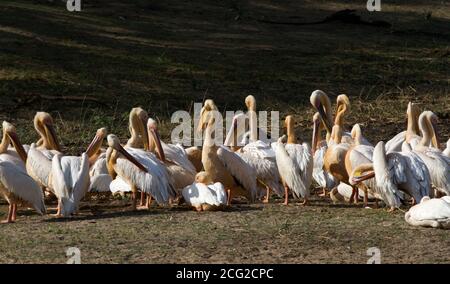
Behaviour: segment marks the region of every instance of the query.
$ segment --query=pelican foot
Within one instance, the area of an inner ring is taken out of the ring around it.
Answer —
[[[15,223],[15,221],[6,219],[7,220],[4,220],[0,221],[0,224],[6,224]]]

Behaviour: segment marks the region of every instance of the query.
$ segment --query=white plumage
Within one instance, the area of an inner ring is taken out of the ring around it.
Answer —
[[[448,139],[446,143],[446,148],[443,152],[444,155],[450,158],[450,139]]]
[[[308,144],[304,143],[302,145],[298,144],[285,144],[281,141],[284,139],[284,135],[278,141],[276,145],[276,161],[281,178],[292,191],[295,197],[309,197],[310,193],[309,186],[310,188],[313,168],[313,161],[310,148]]]
[[[26,163],[26,169],[28,173],[40,186],[48,188],[53,193],[53,189],[49,183],[49,177],[51,172],[52,164],[51,158],[48,158],[42,151],[37,149],[34,143],[30,147],[28,153],[28,157]]]
[[[89,171],[89,162],[87,154],[83,153],[81,157],[71,156],[63,156],[60,154],[55,155],[52,160],[51,181],[55,194],[60,202],[60,213],[64,216],[68,216],[71,214],[75,213],[78,208],[79,203],[88,191],[90,182]]]
[[[223,165],[237,182],[242,185],[242,187],[248,191],[251,201],[255,199],[257,194],[256,179],[256,170],[246,163],[240,156],[223,146],[219,146],[217,150],[217,156]]]
[[[324,159],[325,154],[328,147],[325,141],[322,141],[322,143],[318,145],[318,148],[314,154],[314,163],[312,176],[318,185],[323,188],[332,189],[339,184],[338,180],[332,175],[323,169]]]
[[[424,197],[419,204],[414,205],[416,206],[411,207],[409,211],[405,213],[405,221],[414,226],[421,226],[437,228],[450,228],[450,196],[445,196],[441,198],[435,198],[431,199],[428,197]]]
[[[211,184],[207,184],[195,182],[191,185],[186,187],[182,190],[182,195],[187,204],[194,207],[199,208],[204,205],[208,205],[218,207],[226,205],[227,201],[227,195],[225,190],[223,184],[218,182]]]
[[[112,178],[108,172],[106,161],[106,153],[102,153],[97,159],[91,168],[89,173],[90,175],[90,183],[89,192],[110,192],[110,183],[112,182]]]
[[[46,211],[43,193],[39,186],[26,172],[22,161],[17,164],[13,159],[9,160],[8,154],[0,154],[0,191],[5,199],[9,202],[13,201],[12,199],[20,199],[33,206],[39,214],[44,214]],[[14,200],[19,201],[21,200]]]

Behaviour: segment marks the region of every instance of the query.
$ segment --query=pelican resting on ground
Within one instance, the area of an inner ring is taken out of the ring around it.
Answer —
[[[284,204],[288,205],[288,198],[289,190],[291,190],[295,198],[304,198],[302,205],[307,205],[310,192],[309,186],[310,187],[312,179],[313,163],[313,158],[311,154],[311,149],[307,143],[297,144],[295,137],[293,116],[287,116],[285,120],[285,125],[287,129],[287,144],[282,143],[286,139],[286,135],[281,136],[276,145],[276,162],[285,191],[285,199]]]
[[[444,196],[440,198],[431,198],[427,196],[423,197],[419,204],[417,204],[410,208],[405,214],[405,219],[408,224],[415,226],[420,226],[437,228],[450,229],[450,196]]]
[[[39,214],[44,214],[46,211],[43,193],[39,186],[27,173],[25,167],[27,156],[26,152],[17,136],[15,127],[6,121],[2,123],[3,131],[3,137],[0,146],[0,194],[9,204],[9,209],[7,219],[1,223],[10,223],[15,222],[17,213],[17,206],[20,205],[32,206]],[[12,144],[16,151],[8,150],[8,146],[12,143]]]
[[[200,172],[196,175],[194,184],[185,187],[182,191],[182,195],[186,203],[194,208],[198,211],[208,211],[219,210],[225,208],[227,201],[227,195],[223,185],[219,182],[213,183],[208,176],[206,172]]]

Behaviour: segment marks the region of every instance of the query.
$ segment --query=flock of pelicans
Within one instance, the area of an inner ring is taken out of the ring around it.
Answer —
[[[112,192],[130,192],[132,197],[132,209],[137,210],[138,193],[140,196],[139,208],[148,208],[154,199],[158,204],[179,203],[184,202],[199,211],[220,209],[230,205],[233,197],[245,197],[250,203],[259,200],[267,204],[274,193],[284,198],[284,205],[289,203],[289,194],[307,204],[313,179],[323,190],[322,196],[330,196],[333,201],[356,203],[362,198],[365,208],[370,200],[383,202],[391,211],[409,203],[413,205],[405,215],[406,221],[413,225],[450,228],[450,138],[446,150],[440,151],[436,128],[437,116],[430,111],[419,112],[417,104],[409,103],[407,111],[407,129],[386,142],[380,141],[374,147],[363,135],[359,125],[355,124],[350,132],[344,131],[344,119],[350,108],[349,98],[345,95],[338,95],[334,121],[330,99],[324,92],[317,90],[311,94],[310,101],[316,112],[313,118],[313,134],[311,146],[307,143],[298,144],[295,135],[295,125],[292,115],[285,118],[286,135],[274,141],[258,135],[255,98],[249,95],[245,100],[248,111],[235,116],[231,127],[223,145],[215,145],[216,119],[214,113],[218,110],[212,99],[205,100],[201,113],[198,130],[204,133],[203,147],[184,148],[180,145],[167,144],[160,140],[157,123],[141,108],[132,108],[129,118],[129,127],[131,136],[125,145],[121,145],[118,137],[102,128],[97,131],[95,137],[81,156],[67,156],[62,153],[51,116],[47,113],[37,112],[33,123],[41,139],[29,146],[20,144],[14,125],[3,121],[3,136],[0,146],[0,192],[9,204],[9,211],[5,223],[15,222],[18,204],[32,207],[40,214],[46,213],[45,195],[55,195],[58,201],[56,216],[69,216],[76,213],[80,202],[87,193]],[[244,134],[239,137],[237,130],[240,119],[244,119]],[[107,149],[101,147],[106,137]]]

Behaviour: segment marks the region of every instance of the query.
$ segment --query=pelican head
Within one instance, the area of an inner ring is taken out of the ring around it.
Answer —
[[[148,119],[148,115],[146,111],[140,107],[135,107],[130,111],[129,120],[129,130],[132,137],[132,139],[137,139],[141,141],[142,141],[145,150],[149,150],[148,132],[147,134],[146,124]]]
[[[130,154],[123,148],[118,137],[117,136],[113,134],[108,134],[107,139],[108,145],[111,152],[115,151],[121,154],[128,160],[135,165],[141,170],[145,172],[148,172],[148,170]]]
[[[41,137],[37,143],[37,146],[41,146],[49,150],[54,150],[61,151],[60,145],[54,127],[53,119],[49,113],[43,112],[37,112],[34,118],[34,125],[36,130],[40,135]]]
[[[213,183],[213,182],[210,177],[205,171],[200,171],[202,172],[198,172],[195,177],[195,182],[200,183],[207,185]]]
[[[88,157],[91,157],[98,153],[100,151],[103,141],[107,134],[107,132],[106,128],[101,128],[96,131],[96,134],[94,138],[87,148],[86,153]]]
[[[245,103],[247,107],[248,111],[256,111],[256,101],[254,96],[252,95],[250,95],[245,98]]]
[[[206,99],[200,113],[200,117],[198,126],[197,130],[198,132],[202,132],[206,127],[210,118],[210,112],[213,111],[217,111],[217,108],[213,100],[211,99]]]
[[[362,137],[362,133],[361,128],[359,124],[355,124],[352,129],[351,132],[351,136],[356,146],[361,144]]]
[[[324,125],[329,133],[331,133],[332,126],[331,107],[331,103],[329,98],[326,93],[320,90],[317,90],[313,91],[310,97],[310,102],[314,108],[319,114],[322,120]]]
[[[27,158],[27,154],[17,135],[15,126],[10,123],[6,121],[3,121],[2,126],[4,140],[7,136],[10,140],[10,141],[16,150],[21,159],[22,159],[25,163]]]
[[[345,111],[346,109],[347,111],[350,106],[350,101],[347,95],[343,94],[342,94],[337,97],[337,112],[342,111],[343,111],[345,107]]]
[[[156,145],[156,150],[159,158],[161,161],[165,161],[165,156],[164,151],[162,147],[160,136],[158,131],[158,127],[157,123],[154,119],[150,118],[149,118],[147,122],[148,142],[149,140],[150,146],[151,144],[150,150],[153,151]]]

